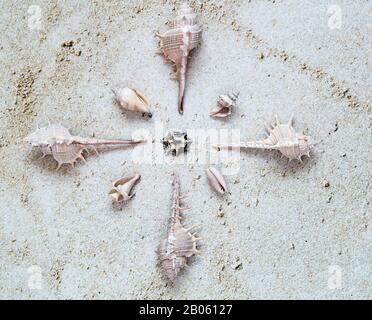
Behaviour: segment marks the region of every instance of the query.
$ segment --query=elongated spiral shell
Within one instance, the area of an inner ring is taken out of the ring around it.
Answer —
[[[201,40],[202,29],[197,23],[197,16],[187,4],[181,5],[176,18],[169,21],[167,25],[171,28],[163,34],[156,34],[160,41],[160,51],[164,54],[165,58],[173,62],[175,65],[176,70],[171,77],[179,81],[178,109],[181,114],[184,111],[183,104],[186,80],[187,62],[190,51],[196,48],[199,44]]]
[[[182,269],[186,266],[188,258],[200,252],[197,250],[196,241],[199,239],[190,231],[196,227],[185,229],[181,223],[180,211],[183,209],[179,207],[180,201],[180,186],[178,177],[176,175],[173,182],[173,205],[170,225],[167,237],[161,243],[158,248],[157,253],[160,265],[166,277],[173,283]]]
[[[308,136],[301,133],[296,132],[292,125],[293,121],[293,117],[291,117],[287,124],[281,124],[277,118],[276,120],[276,124],[265,125],[268,135],[267,139],[253,141],[241,142],[237,145],[221,145],[216,147],[221,148],[236,148],[234,147],[253,149],[266,149],[279,150],[283,156],[288,158],[290,161],[296,159],[302,162],[302,156],[310,156],[310,152],[313,147],[312,139]]]
[[[104,145],[126,145],[142,143],[145,140],[131,140],[107,139],[85,138],[71,135],[67,128],[59,124],[52,124],[48,126],[38,129],[24,138],[24,142],[28,143],[33,147],[38,148],[42,151],[43,157],[51,154],[58,164],[57,170],[64,164],[70,164],[73,166],[78,159],[85,160],[82,154],[85,149],[92,148],[96,151],[95,146]]]

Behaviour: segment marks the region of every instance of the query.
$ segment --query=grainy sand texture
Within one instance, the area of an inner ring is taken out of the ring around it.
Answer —
[[[178,83],[168,77],[172,66],[156,53],[157,43],[153,33],[168,29],[164,23],[175,15],[179,1],[18,1],[2,0],[0,4],[0,137],[0,299],[335,299],[372,299],[371,256],[372,222],[370,207],[371,141],[370,119],[371,67],[371,1],[313,0],[189,1],[190,6],[198,13],[203,30],[203,42],[189,58],[184,116],[177,113]],[[228,191],[222,198],[209,187],[205,172],[210,162],[200,156],[186,162],[182,155],[176,158],[164,153],[155,132],[159,129],[238,131],[242,139],[261,139],[265,137],[263,123],[274,120],[275,114],[285,123],[293,113],[295,130],[311,136],[316,143],[310,158],[289,163],[276,151],[237,151],[238,160],[217,164],[225,173]],[[164,159],[156,161],[138,161],[139,147],[107,149],[86,155],[87,163],[80,161],[73,167],[64,165],[59,171],[51,157],[44,158],[22,140],[27,134],[49,123],[61,123],[76,135],[101,138],[128,138],[140,130],[152,138],[149,146],[159,146]],[[185,226],[199,225],[201,256],[193,257],[174,285],[165,282],[157,264],[156,247],[165,236],[170,213],[172,172],[179,173],[184,206],[192,207],[183,213]],[[113,102],[112,90],[125,86],[135,87],[148,97],[154,115],[152,119],[123,112]],[[135,197],[123,206],[114,206],[108,196],[113,180],[136,173],[142,174],[141,181],[134,187]],[[239,91],[240,95],[232,115],[227,120],[214,120],[209,115],[219,96],[231,90]]]

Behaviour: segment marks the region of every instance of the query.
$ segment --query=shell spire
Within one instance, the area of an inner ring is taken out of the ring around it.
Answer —
[[[281,124],[277,118],[276,120],[276,124],[264,124],[268,133],[268,137],[266,139],[253,141],[241,142],[236,145],[220,145],[215,147],[220,148],[238,148],[261,149],[279,150],[283,156],[289,159],[290,161],[296,159],[302,162],[302,156],[310,156],[310,152],[313,147],[312,139],[308,136],[301,133],[296,132],[292,125],[293,121],[293,115],[286,124]]]
[[[196,247],[196,241],[200,239],[200,238],[195,237],[195,233],[190,232],[196,227],[192,227],[187,229],[182,226],[180,213],[184,209],[180,207],[180,184],[178,176],[175,174],[173,184],[173,189],[172,210],[169,228],[167,238],[162,241],[157,250],[157,253],[160,265],[166,277],[173,283],[182,269],[186,266],[188,258],[194,255],[200,254]]]
[[[90,147],[95,150],[95,146],[104,145],[131,145],[146,142],[143,140],[131,140],[109,139],[84,138],[71,135],[67,128],[59,124],[53,124],[46,127],[41,128],[32,133],[25,138],[24,141],[33,147],[38,148],[42,151],[43,157],[47,155],[52,155],[54,159],[58,162],[57,170],[64,164],[70,164],[73,166],[78,159],[85,161],[82,152]]]
[[[179,9],[176,18],[171,20],[167,23],[170,29],[163,34],[156,34],[160,42],[160,52],[164,54],[165,58],[171,61],[175,64],[175,71],[172,75],[173,78],[179,81],[178,108],[179,112],[182,114],[184,110],[184,98],[186,82],[187,63],[190,51],[196,48],[200,43],[202,34],[202,30],[200,26],[197,22],[197,16],[186,2]]]

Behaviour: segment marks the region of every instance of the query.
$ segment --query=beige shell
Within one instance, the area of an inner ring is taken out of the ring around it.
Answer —
[[[196,240],[200,239],[195,236],[195,234],[190,231],[196,227],[187,228],[189,229],[184,228],[181,222],[181,218],[180,213],[183,208],[180,207],[180,185],[178,176],[175,175],[173,183],[173,204],[170,225],[166,239],[162,241],[157,250],[158,259],[159,259],[160,266],[166,277],[172,282],[174,282],[180,272],[185,267],[189,257],[200,254],[197,248]]]
[[[115,100],[122,109],[140,113],[147,114],[151,119],[152,115],[150,109],[150,105],[147,99],[142,93],[135,89],[126,87],[117,91],[113,91],[115,95]]]
[[[265,125],[268,135],[266,139],[255,141],[242,142],[238,145],[232,145],[216,146],[219,148],[232,148],[236,147],[241,148],[268,149],[279,150],[283,156],[287,157],[290,161],[295,159],[302,161],[302,156],[310,156],[310,152],[313,147],[312,139],[308,136],[301,133],[297,133],[292,126],[293,120],[293,115],[287,124],[281,124],[277,118],[275,125]]]
[[[227,186],[225,181],[222,175],[216,168],[212,167],[211,167],[207,169],[207,176],[209,183],[218,193],[223,194],[227,191]]]
[[[214,117],[223,118],[228,116],[232,114],[232,109],[235,108],[237,99],[240,93],[236,92],[231,92],[225,95],[220,95],[218,99],[217,106],[211,111],[210,116]]]
[[[169,130],[164,137],[162,141],[165,149],[169,150],[171,152],[175,155],[177,156],[180,152],[187,152],[187,148],[191,143],[191,139],[189,139],[186,131],[170,130]]]
[[[136,175],[121,178],[115,181],[111,190],[108,195],[116,202],[125,202],[131,199],[135,194],[131,193],[132,190],[134,186],[139,180],[142,177],[138,174],[134,174]]]
[[[33,147],[38,148],[42,151],[43,157],[51,154],[58,164],[57,170],[64,164],[70,164],[73,166],[75,162],[79,159],[85,160],[82,154],[85,149],[91,148],[95,150],[95,147],[101,145],[125,145],[142,143],[145,140],[119,140],[115,139],[111,140],[107,140],[91,138],[84,138],[71,135],[67,128],[59,124],[53,124],[46,127],[40,128],[23,139],[24,141]]]
[[[164,54],[165,58],[171,61],[175,64],[175,71],[171,77],[179,81],[178,109],[181,114],[184,110],[183,104],[186,79],[187,62],[190,51],[197,47],[201,41],[202,29],[197,23],[196,15],[186,3],[181,5],[176,18],[168,22],[170,29],[163,34],[156,34],[160,42],[160,52]]]

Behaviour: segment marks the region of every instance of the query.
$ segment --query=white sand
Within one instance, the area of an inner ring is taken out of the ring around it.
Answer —
[[[76,1],[59,1],[56,6],[44,1],[26,1],[16,4],[9,0],[0,2],[0,30],[1,92],[0,205],[0,298],[116,299],[147,298],[161,299],[178,298],[194,299],[327,298],[372,298],[371,273],[371,222],[368,165],[370,168],[368,104],[371,90],[370,43],[368,11],[372,7],[365,1],[261,1],[226,1],[196,1],[190,2],[199,12],[204,31],[202,46],[194,52],[189,65],[184,116],[176,112],[177,83],[169,78],[170,66],[155,52],[157,44],[153,36],[155,30],[166,30],[164,22],[174,15],[174,1],[127,1],[98,4]],[[241,154],[239,172],[226,176],[230,192],[222,198],[212,192],[206,181],[205,164],[133,163],[132,149],[109,151],[87,157],[87,164],[79,163],[73,170],[67,166],[56,172],[53,159],[38,160],[39,155],[22,142],[24,135],[49,122],[58,122],[72,128],[72,133],[84,136],[126,138],[139,128],[154,131],[155,123],[162,123],[165,129],[180,128],[240,129],[241,138],[263,138],[263,120],[273,120],[276,113],[282,121],[287,121],[293,112],[295,116],[295,128],[310,135],[318,142],[309,160],[289,163],[276,152],[245,152]],[[203,255],[193,260],[174,286],[166,285],[156,265],[155,247],[165,235],[170,209],[172,170],[180,173],[184,203],[193,209],[184,213],[186,225],[202,224],[200,245]],[[152,103],[154,116],[151,120],[122,113],[112,102],[111,89],[126,85],[132,86],[144,92]],[[112,206],[107,194],[114,179],[136,172],[143,176],[135,189],[136,195],[121,211]],[[232,89],[240,92],[237,109],[228,121],[214,121],[208,115],[218,96]],[[342,18],[342,29],[332,29],[338,22],[329,21],[328,7],[339,2]],[[33,3],[40,6],[42,17],[41,30],[35,30],[34,11],[26,12]],[[62,47],[62,42],[74,40],[72,47]],[[330,187],[324,187],[324,180],[329,181]]]

